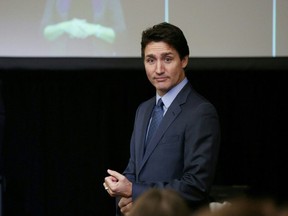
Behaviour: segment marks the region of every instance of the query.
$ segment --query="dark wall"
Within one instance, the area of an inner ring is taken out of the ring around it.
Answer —
[[[107,195],[103,188],[102,184],[108,168],[123,172],[129,157],[129,141],[132,130],[135,112],[138,104],[154,95],[154,90],[147,80],[141,59],[81,59],[2,58],[0,62],[1,91],[5,123],[1,148],[2,173],[5,178],[4,205],[4,215],[48,215],[72,215],[114,215],[114,200]],[[187,76],[195,88],[215,105],[219,113],[222,132],[221,148],[215,185],[249,185],[258,193],[275,191],[280,193],[286,186],[284,178],[287,167],[287,126],[288,70],[287,58],[196,58],[192,58],[187,69]]]

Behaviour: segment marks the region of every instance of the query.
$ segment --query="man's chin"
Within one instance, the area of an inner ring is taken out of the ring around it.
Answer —
[[[171,89],[166,86],[162,86],[158,85],[156,88],[159,95],[162,96],[167,93],[167,92]]]

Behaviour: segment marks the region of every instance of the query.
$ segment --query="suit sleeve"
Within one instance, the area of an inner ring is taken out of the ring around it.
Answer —
[[[134,183],[136,179],[135,176],[135,169],[136,171],[135,164],[135,125],[134,128],[134,132],[133,130],[130,142],[130,156],[128,164],[126,168],[123,173],[132,183]],[[138,109],[136,113],[136,117],[137,116],[138,110],[140,109]],[[135,121],[136,123],[136,120]]]

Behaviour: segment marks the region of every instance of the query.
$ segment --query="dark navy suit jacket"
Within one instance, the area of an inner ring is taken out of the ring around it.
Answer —
[[[171,188],[179,192],[189,205],[193,207],[207,201],[211,185],[214,177],[218,154],[220,137],[220,132],[218,116],[215,107],[208,101],[196,92],[188,82],[178,94],[168,109],[164,116],[162,121],[147,147],[145,154],[144,151],[144,145],[146,133],[152,110],[155,104],[155,97],[142,103],[138,108],[136,114],[134,128],[131,139],[130,148],[130,157],[128,165],[123,174],[133,183],[132,190],[132,196],[134,201],[140,195],[149,188],[153,187],[160,188]]]

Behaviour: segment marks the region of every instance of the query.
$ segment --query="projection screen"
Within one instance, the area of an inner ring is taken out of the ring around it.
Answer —
[[[191,57],[216,57],[283,56],[288,56],[288,0],[176,0],[55,0],[0,0],[0,27],[1,31],[0,38],[0,57],[12,56],[37,57],[63,56],[84,57],[140,57],[140,44],[141,32],[148,27],[164,21],[177,25],[181,28],[187,37],[191,52]]]

